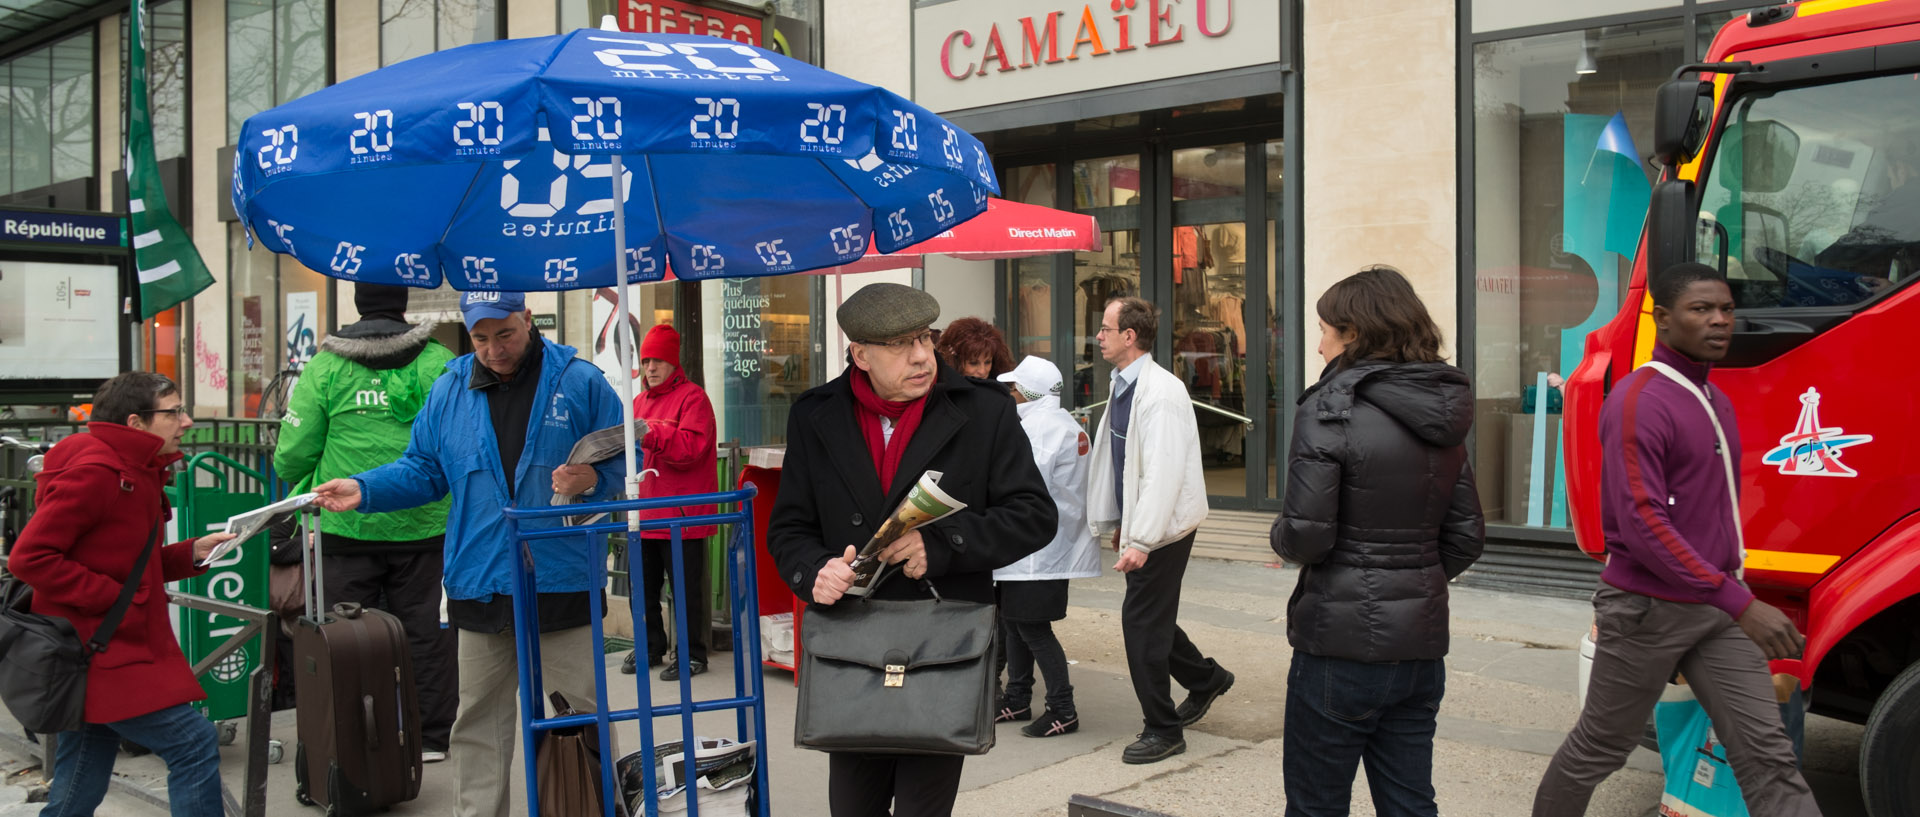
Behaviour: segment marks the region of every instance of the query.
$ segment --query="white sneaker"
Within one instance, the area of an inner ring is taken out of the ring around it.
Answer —
[[[447,760],[449,754],[445,751],[429,750],[422,751],[422,763],[435,763]]]

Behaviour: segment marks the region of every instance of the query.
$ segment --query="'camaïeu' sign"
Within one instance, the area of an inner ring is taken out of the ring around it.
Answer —
[[[1279,3],[1226,0],[1105,0],[1078,4],[1024,0],[919,0],[914,11],[914,94],[917,101],[939,113],[1275,62],[1281,55]]]

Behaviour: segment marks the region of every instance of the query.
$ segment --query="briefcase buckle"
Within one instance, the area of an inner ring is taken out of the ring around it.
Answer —
[[[906,666],[902,664],[886,664],[885,669],[884,687],[903,687]]]

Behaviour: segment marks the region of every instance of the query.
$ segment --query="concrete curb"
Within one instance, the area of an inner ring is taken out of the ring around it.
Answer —
[[[164,810],[170,808],[164,787],[157,790],[117,771],[110,776],[109,793],[121,793]],[[0,732],[0,750],[38,761],[44,766],[47,762],[43,755],[41,744],[29,741],[22,735]]]

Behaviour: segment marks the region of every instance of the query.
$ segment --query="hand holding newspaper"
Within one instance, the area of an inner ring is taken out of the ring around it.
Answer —
[[[214,547],[205,559],[196,563],[197,566],[205,566],[213,563],[265,530],[278,519],[292,515],[313,502],[316,497],[315,493],[304,493],[289,497],[261,508],[231,516],[224,526],[225,531],[234,534],[233,538]]]
[[[965,503],[952,498],[939,488],[938,483],[944,472],[928,471],[923,474],[900,504],[880,525],[868,543],[860,550],[851,566],[856,575],[846,594],[852,596],[866,596],[873,588],[877,577],[883,573],[883,565],[878,557],[884,548],[910,531],[953,514],[967,507]]]
[[[565,464],[570,465],[582,464],[593,465],[623,455],[625,440],[623,426],[613,425],[590,433],[582,437],[571,449]],[[584,514],[566,517],[562,522],[568,526],[576,526],[589,524],[605,516],[604,512],[588,515]],[[649,427],[645,419],[635,417],[632,421],[636,446],[645,435]],[[555,493],[549,505],[557,507],[578,502],[578,496]]]

